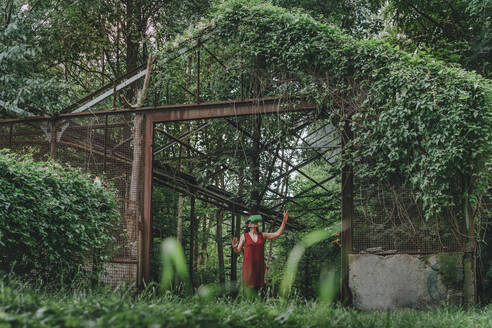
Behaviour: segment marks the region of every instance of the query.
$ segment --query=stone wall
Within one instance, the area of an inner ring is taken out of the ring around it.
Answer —
[[[445,253],[423,256],[403,254],[385,255],[363,254],[349,254],[349,287],[352,294],[354,307],[364,310],[381,310],[403,308],[421,308],[431,305],[436,305],[444,303],[457,304],[463,304],[463,261],[464,253]]]

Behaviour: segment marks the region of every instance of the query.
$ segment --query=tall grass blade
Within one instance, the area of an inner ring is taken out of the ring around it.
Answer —
[[[283,277],[280,287],[280,296],[285,299],[289,294],[291,290],[293,284],[298,270],[298,266],[299,262],[303,255],[306,249],[317,243],[322,241],[330,237],[336,232],[340,230],[340,225],[338,223],[331,226],[324,230],[320,230],[314,231],[305,236],[302,241],[295,245],[289,255]]]
[[[163,241],[161,248],[162,271],[161,276],[161,290],[166,291],[171,289],[174,282],[175,272],[184,285],[185,291],[189,293],[191,288],[189,280],[189,275],[183,250],[181,245],[176,238],[168,238]]]

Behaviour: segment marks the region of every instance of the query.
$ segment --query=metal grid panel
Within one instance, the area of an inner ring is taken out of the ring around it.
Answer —
[[[141,210],[136,201],[130,201],[130,188],[132,176],[133,146],[133,134],[134,114],[106,114],[108,115],[90,116],[75,118],[59,118],[55,120],[22,121],[0,124],[0,148],[8,148],[17,153],[32,153],[35,159],[46,160],[52,155],[63,165],[68,165],[79,168],[93,176],[99,176],[103,182],[116,190],[118,199],[120,203],[121,221],[121,228],[116,237],[117,241],[113,248],[113,258],[106,268],[106,274],[102,277],[103,281],[113,284],[126,283],[135,283],[137,270],[138,216]],[[143,186],[141,182],[136,187],[136,194],[140,196],[143,192]],[[56,136],[51,136],[51,130],[54,125],[56,132]]]
[[[356,253],[368,251],[368,252],[426,253],[463,251],[465,247],[465,231],[464,220],[460,220],[448,213],[439,218],[426,220],[421,205],[414,196],[410,188],[402,186],[396,186],[381,182],[373,183],[356,181],[354,193],[354,215],[352,223],[353,240],[352,245],[352,251]]]

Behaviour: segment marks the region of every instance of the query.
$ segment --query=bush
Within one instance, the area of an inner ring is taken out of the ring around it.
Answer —
[[[95,185],[79,170],[62,168],[57,164],[49,162],[36,162],[28,157],[15,155],[5,152],[0,152],[0,271],[10,271],[26,278],[39,280],[43,283],[53,283],[70,282],[77,276],[88,277],[92,274],[96,275],[109,254],[109,246],[115,239],[115,229],[118,225],[119,216],[113,194]]]

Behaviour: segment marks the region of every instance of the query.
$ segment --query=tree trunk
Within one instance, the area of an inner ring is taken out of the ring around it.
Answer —
[[[177,239],[183,246],[183,215],[184,197],[180,192],[178,195],[178,204],[177,225]],[[183,147],[181,144],[179,154],[179,160],[178,164],[177,171],[181,171],[181,160],[183,152]]]
[[[206,265],[208,258],[207,248],[208,238],[208,231],[207,222],[208,220],[206,215],[203,216],[202,229],[202,239],[201,248],[199,256],[199,260],[198,265],[200,269],[203,269]]]
[[[125,220],[128,238],[131,248],[131,256],[136,255],[136,251],[137,221],[140,214],[139,208],[139,204],[142,204],[141,198],[142,192],[143,174],[142,176],[143,166],[144,144],[143,131],[144,133],[144,120],[143,115],[136,115],[134,119],[133,138],[133,142],[134,146],[130,185],[128,201],[125,213]]]
[[[192,265],[193,273],[197,271],[199,252],[198,234],[199,226],[199,220],[195,217],[193,216],[192,232],[193,240],[193,260]],[[193,203],[195,203],[195,199],[193,197]]]
[[[195,252],[194,248],[196,241],[196,236],[195,232],[196,228],[194,227],[198,224],[196,224],[195,213],[195,197],[191,196],[190,217],[190,229],[189,252],[189,266],[190,280],[193,286],[193,275],[195,271],[195,264],[196,260],[194,254],[195,256]]]
[[[184,196],[180,193],[179,192],[178,199],[178,204],[177,223],[177,239],[182,245],[183,235],[183,214]]]
[[[218,253],[219,275],[219,279],[220,283],[225,283],[225,275],[224,254],[223,249],[222,230],[222,226],[224,213],[224,209],[218,209],[216,213],[217,225],[216,236]]]

